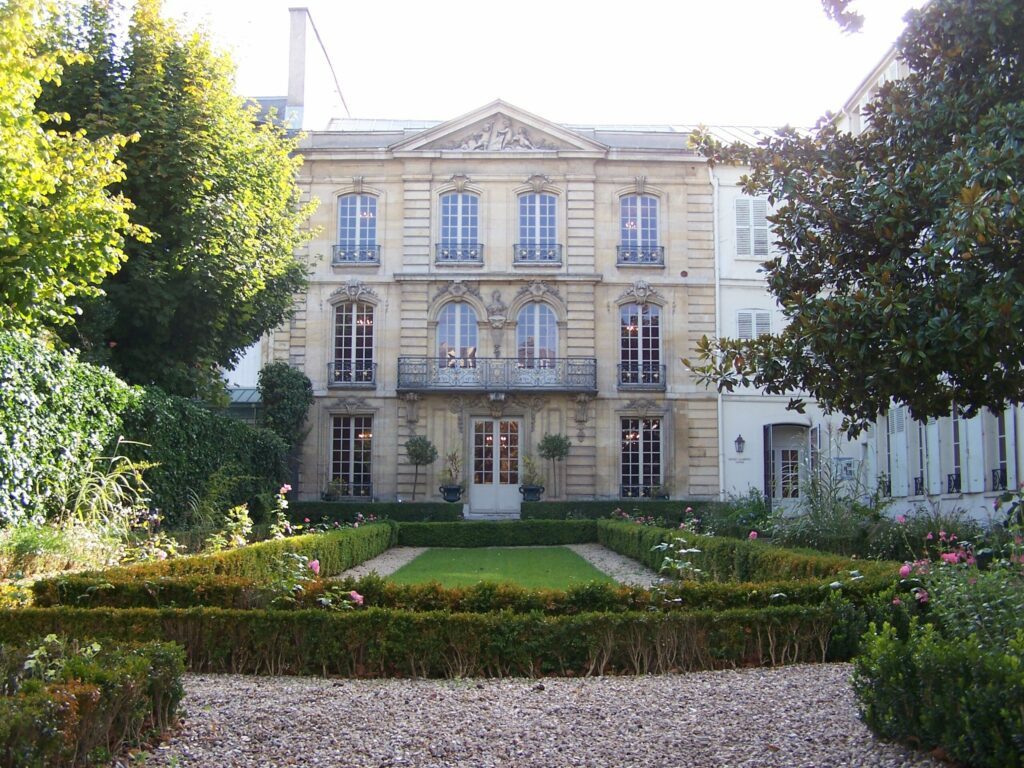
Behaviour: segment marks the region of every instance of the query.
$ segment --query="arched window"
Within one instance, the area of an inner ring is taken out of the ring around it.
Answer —
[[[556,206],[557,196],[547,193],[527,193],[519,196],[519,216],[518,241],[515,246],[515,262],[532,262],[561,263],[561,249],[557,241]]]
[[[349,302],[337,306],[335,312],[335,329],[334,358],[330,366],[330,384],[337,385],[375,384],[374,341],[374,307],[370,304],[359,302]]]
[[[479,198],[475,194],[463,192],[451,192],[441,196],[440,242],[437,248],[437,262],[482,262],[482,247],[479,241]]]
[[[454,302],[445,306],[439,314],[437,328],[437,350],[439,367],[475,367],[478,342],[478,329],[476,312],[469,304],[462,302]]]
[[[520,311],[517,320],[517,355],[519,364],[525,367],[546,367],[551,366],[558,353],[558,334],[557,319],[551,307],[545,303],[536,302],[525,305]]]
[[[334,249],[334,263],[368,262],[374,263],[379,261],[379,249],[376,224],[377,210],[377,200],[374,196],[362,194],[348,194],[338,198],[338,242]]]
[[[628,195],[620,198],[620,245],[618,251],[618,260],[620,264],[664,264],[664,250],[659,244],[658,199],[650,195]]]
[[[619,382],[620,386],[630,386],[659,388],[664,386],[663,367],[661,363],[660,332],[660,309],[657,305],[629,303],[620,308],[620,353]]]

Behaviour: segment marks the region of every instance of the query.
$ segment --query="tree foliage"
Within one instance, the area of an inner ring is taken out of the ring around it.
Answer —
[[[122,265],[125,233],[141,234],[128,220],[129,201],[107,189],[124,178],[123,168],[116,155],[127,139],[113,131],[93,142],[80,131],[68,131],[62,113],[44,113],[37,104],[44,84],[57,91],[64,68],[80,65],[80,58],[66,56],[47,43],[38,20],[43,12],[36,0],[0,0],[0,28],[3,32],[0,48],[0,283],[0,327],[29,329],[68,323],[75,312],[72,302],[98,294],[97,285]]]
[[[312,383],[305,374],[284,362],[273,362],[259,371],[258,384],[262,406],[262,426],[276,433],[291,449],[298,445],[304,435],[303,428],[309,408],[314,402]]]
[[[985,407],[997,409],[1024,399],[1024,204],[1024,7],[1016,0],[935,0],[910,14],[896,50],[912,71],[908,77],[883,85],[864,112],[870,129],[854,137],[825,117],[810,135],[785,128],[756,147],[720,146],[702,132],[696,141],[712,162],[742,162],[753,168],[745,180],[745,193],[766,196],[778,206],[772,218],[779,255],[764,264],[768,285],[789,322],[781,333],[752,340],[703,339],[694,368],[699,380],[729,391],[740,385],[755,385],[777,395],[802,391],[816,398],[825,410],[845,413],[850,431],[859,430],[894,402],[907,405],[915,418],[947,416],[955,405],[968,417]]]
[[[313,206],[302,204],[294,179],[299,160],[289,155],[295,144],[272,124],[257,125],[254,110],[233,93],[233,69],[229,58],[213,50],[204,35],[186,35],[160,16],[160,0],[139,0],[134,6],[126,40],[117,37],[119,10],[111,0],[90,0],[80,5],[70,5],[56,28],[62,45],[89,56],[66,68],[62,87],[46,89],[44,104],[70,114],[70,124],[94,137],[136,132],[139,139],[121,152],[127,175],[119,189],[136,204],[133,219],[155,233],[152,243],[127,243],[128,260],[121,271],[103,284],[106,295],[82,304],[83,316],[68,339],[92,359],[102,360],[131,382],[158,385],[171,392],[192,396],[221,388],[219,370],[236,362],[241,351],[288,316],[295,293],[304,287],[305,271],[292,254],[306,236],[301,229]]]

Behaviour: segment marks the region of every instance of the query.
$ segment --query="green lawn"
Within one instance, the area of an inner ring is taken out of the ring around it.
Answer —
[[[595,581],[614,583],[612,579],[565,546],[542,547],[436,548],[431,548],[387,578],[398,583],[409,584],[437,581],[447,587],[470,586],[481,581],[514,583],[526,588],[542,588],[565,589],[571,585]]]

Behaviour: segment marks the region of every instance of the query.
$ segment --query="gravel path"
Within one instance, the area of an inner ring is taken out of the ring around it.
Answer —
[[[647,677],[450,680],[348,680],[220,675],[186,675],[186,720],[182,732],[154,750],[141,765],[216,768],[272,768],[278,766],[322,766],[360,768],[459,768],[592,766],[596,768],[719,766],[922,768],[942,766],[926,755],[876,741],[857,718],[847,664],[799,666]]]
[[[349,577],[360,578],[374,572],[381,576],[388,576],[427,550],[423,547],[392,547],[376,557],[366,561],[355,567],[341,573],[339,578]]]

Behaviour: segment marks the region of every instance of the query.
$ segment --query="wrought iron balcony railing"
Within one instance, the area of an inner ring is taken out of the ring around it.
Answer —
[[[514,245],[514,264],[531,264],[560,265],[562,261],[562,245],[555,243],[519,243]]]
[[[961,492],[961,473],[957,472],[958,473],[951,473],[947,475],[947,493],[952,494]]]
[[[483,258],[483,244],[472,242],[474,243],[436,243],[436,262],[440,264],[463,263],[482,264]]]
[[[349,265],[358,264],[376,265],[380,263],[380,255],[381,249],[380,245],[355,245],[335,244],[333,247],[332,264],[336,265],[345,264]]]
[[[1008,479],[1007,476],[1007,470],[1004,466],[1003,468],[997,468],[992,470],[992,490],[1007,490]]]
[[[664,247],[651,245],[642,246],[630,245],[618,245],[617,250],[617,265],[624,265],[664,266]]]
[[[460,358],[414,357],[400,357],[398,361],[398,390],[411,391],[472,391],[503,392],[516,390],[593,392],[597,390],[596,359],[584,357],[519,360],[515,358],[477,358],[475,354]]]
[[[662,364],[632,362],[630,363],[622,363],[617,366],[618,372],[618,385],[620,389],[643,389],[659,391],[666,389],[666,366]]]
[[[327,501],[351,501],[360,500],[364,501],[373,498],[372,483],[367,482],[361,483],[352,483],[342,480],[336,480],[329,483],[321,495],[322,500]]]
[[[362,361],[331,361],[328,365],[327,381],[329,387],[366,388],[376,388],[377,363]]]
[[[919,475],[914,478],[914,486],[913,495],[918,496],[924,495],[924,477]]]

